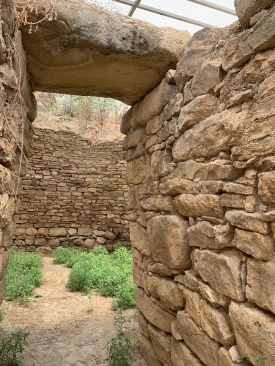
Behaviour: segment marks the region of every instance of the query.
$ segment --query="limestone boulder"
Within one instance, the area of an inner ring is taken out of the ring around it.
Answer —
[[[275,334],[275,316],[262,310],[255,305],[247,302],[240,303],[232,301],[229,308],[229,312],[236,337],[237,345],[240,353],[251,363],[256,366],[265,366],[274,364],[275,354],[274,342]]]
[[[176,209],[182,216],[187,217],[211,216],[219,218],[223,217],[223,209],[220,203],[220,197],[216,195],[206,194],[190,195],[192,194],[184,194],[177,196],[174,200],[174,205]]]
[[[248,258],[247,267],[247,280],[246,293],[248,300],[256,304],[262,308],[272,312],[275,314],[275,298],[274,294],[275,278],[275,263],[274,258],[268,262],[260,261],[253,259]]]
[[[242,253],[234,249],[226,249],[221,252],[216,252],[209,250],[202,250],[196,249],[194,253],[194,266],[195,274],[200,275],[202,279],[210,285],[217,292],[236,300],[241,301],[245,299],[244,291],[242,257]]]
[[[250,255],[256,259],[263,260],[269,260],[273,254],[274,250],[274,243],[273,238],[269,235],[264,235],[254,232],[250,232],[245,230],[235,229],[234,240],[232,241],[232,245],[246,253]]]
[[[189,269],[191,265],[191,257],[190,257],[192,249],[188,244],[187,233],[187,229],[189,226],[189,222],[175,215],[169,215],[165,216],[159,216],[155,217],[148,222],[148,231],[151,241],[152,256],[155,262],[160,262],[166,266],[176,269]]]
[[[171,28],[160,28],[145,22],[124,16],[118,13],[108,11],[100,7],[85,1],[62,0],[55,3],[56,19],[40,23],[37,31],[29,34],[29,25],[22,25],[23,42],[28,58],[28,65],[32,78],[33,87],[37,91],[44,91],[77,95],[92,95],[115,98],[131,105],[139,101],[154,88],[158,85],[168,70],[175,67],[184,46],[190,38],[189,33]],[[44,0],[38,0],[37,14],[31,13],[28,21],[36,21],[44,17]]]
[[[172,362],[173,366],[204,366],[204,365],[200,360],[190,349],[185,343],[181,341],[177,341],[174,337],[172,337],[171,346],[171,354]]]
[[[250,19],[255,15],[261,11],[261,10],[269,7],[274,4],[274,0],[263,0],[259,1],[255,0],[235,0],[235,7],[237,15],[241,24],[243,28],[249,28],[250,24]]]

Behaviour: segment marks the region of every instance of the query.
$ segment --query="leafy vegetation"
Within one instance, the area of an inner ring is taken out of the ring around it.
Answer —
[[[125,309],[135,306],[134,290],[135,286],[132,279],[132,256],[125,246],[119,245],[112,255],[108,254],[107,250],[101,246],[96,247],[93,252],[88,253],[69,248],[58,247],[53,255],[55,263],[60,263],[64,264],[68,267],[72,267],[67,286],[72,291],[80,291],[84,293],[89,293],[93,288],[103,296],[114,297],[113,306],[114,309]]]
[[[113,338],[107,343],[106,347],[109,351],[109,357],[112,366],[128,366],[131,362],[135,360],[135,347],[132,346],[130,339],[126,335],[123,329],[126,323],[131,321],[131,319],[124,316],[121,311],[116,316],[113,324],[118,328],[117,332],[117,336]]]
[[[38,108],[38,112],[43,113],[49,113],[69,120],[74,117],[84,121],[89,124],[93,121],[99,121],[102,125],[104,121],[117,123],[128,108],[125,104],[114,99],[86,96],[77,96],[62,94],[41,93],[41,97],[42,105],[39,104]]]
[[[8,300],[16,299],[24,303],[28,302],[29,298],[32,294],[34,289],[42,284],[42,257],[40,254],[17,251],[11,248],[10,253],[10,258],[8,267],[5,276],[5,298],[10,299]]]
[[[10,366],[19,366],[17,358],[18,353],[22,353],[24,349],[24,346],[26,342],[26,339],[29,334],[25,332],[21,331],[17,331],[17,332],[12,333],[12,335],[8,337],[2,338],[0,344],[0,363],[1,365]]]

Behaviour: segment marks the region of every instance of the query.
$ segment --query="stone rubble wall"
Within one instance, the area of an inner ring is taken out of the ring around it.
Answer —
[[[170,70],[160,85],[126,113],[121,124],[121,131],[126,135],[123,146],[126,153],[127,167],[126,179],[129,187],[130,231],[134,262],[134,280],[137,285],[136,296],[139,310],[140,344],[141,350],[151,366],[233,366],[237,364],[267,366],[275,365],[275,266],[274,247],[275,225],[275,29],[275,10],[274,1],[235,0],[241,23],[250,29],[243,29],[238,22],[224,29],[206,28],[196,33],[187,44],[175,71]]]
[[[20,32],[15,32],[15,24],[13,14],[13,4],[12,0],[0,0],[0,136],[1,134],[0,143],[0,304],[4,297],[4,274],[7,268],[9,255],[8,250],[11,244],[15,229],[14,214],[18,208],[18,194],[21,178],[26,173],[27,157],[31,154],[33,129],[31,123],[36,115],[36,106],[35,99],[31,91],[29,84],[29,77],[27,72],[26,55],[23,49]]]
[[[35,128],[33,154],[29,161],[30,169],[22,181],[22,189],[20,193],[20,209],[15,218],[17,226],[14,245],[30,250],[48,252],[60,245],[68,245],[86,250],[92,250],[95,245],[103,245],[111,251],[120,240],[129,245],[129,224],[127,216],[127,186],[125,182],[125,173],[126,163],[123,159],[122,141],[115,141],[96,143],[70,132]]]

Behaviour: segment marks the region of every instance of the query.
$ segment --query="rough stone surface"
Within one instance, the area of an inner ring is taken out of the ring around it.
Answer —
[[[149,324],[148,328],[150,337],[152,342],[153,348],[159,360],[161,360],[162,364],[165,366],[170,366],[171,364],[171,335],[166,333],[162,332],[155,327]]]
[[[28,55],[28,63],[35,90],[83,95],[94,95],[118,99],[131,105],[139,101],[159,83],[169,69],[173,68],[178,60],[182,49],[190,37],[189,32],[176,30],[169,28],[159,28],[145,22],[123,16],[115,12],[109,12],[95,5],[82,1],[75,2],[59,1],[55,3],[56,20],[40,23],[37,32],[29,33],[29,26],[22,26],[24,47]],[[37,16],[33,15],[30,20],[35,21],[45,15],[42,0],[39,3]],[[94,65],[98,66],[94,73]]]
[[[172,337],[171,346],[171,354],[172,362],[174,366],[190,366],[188,365],[197,366],[204,366],[204,365],[194,353],[187,347],[185,343],[181,341],[177,341],[174,337]]]
[[[258,191],[259,196],[263,203],[274,206],[275,204],[275,172],[267,172],[259,174],[259,178]]]
[[[235,0],[235,7],[237,15],[242,26],[242,27],[247,28],[249,27],[251,18],[262,10],[262,9],[267,8],[274,4],[274,0],[263,0],[259,1],[255,0]]]
[[[195,196],[188,194],[182,194],[174,199],[174,205],[178,212],[183,216],[187,217],[208,216],[218,217],[219,218],[223,216],[223,211],[222,207],[220,203],[220,197],[215,195],[205,194],[200,194]]]
[[[251,363],[256,366],[257,365],[263,366],[272,365],[275,358],[274,341],[275,327],[274,316],[269,313],[265,312],[256,306],[250,303],[238,303],[233,301],[230,305],[230,316],[235,333],[238,348],[241,354]]]
[[[191,264],[191,257],[190,259],[191,249],[188,244],[187,235],[188,222],[174,215],[168,216],[158,216],[149,221],[148,226],[148,231],[150,236],[152,255],[155,262],[160,262],[172,268],[189,269]]]
[[[268,262],[258,261],[254,259],[248,259],[247,266],[247,278],[246,295],[249,301],[255,303],[262,308],[271,312],[275,313],[275,306],[274,287],[275,283],[274,274],[275,264],[274,258]]]
[[[267,223],[261,220],[261,215],[257,213],[247,213],[243,211],[239,210],[230,210],[226,212],[225,217],[230,223],[231,225],[236,226],[242,229],[246,230],[255,231],[262,234],[269,234],[270,232],[270,228]]]

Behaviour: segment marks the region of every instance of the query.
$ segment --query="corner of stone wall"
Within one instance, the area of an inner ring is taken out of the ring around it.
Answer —
[[[35,104],[34,99],[29,83],[27,71],[26,58],[22,45],[19,31],[15,31],[15,25],[13,11],[13,0],[1,0],[0,5],[0,111],[1,134],[0,143],[0,254],[0,303],[2,302],[4,294],[4,282],[3,278],[8,262],[8,248],[10,247],[15,228],[14,215],[18,209],[19,204],[18,195],[20,187],[20,177],[24,175],[26,171],[26,167],[28,163],[27,158],[30,154],[32,143],[32,131],[31,120],[35,113]]]
[[[274,65],[275,53],[275,13],[274,0],[249,13],[250,30],[242,29],[238,23],[224,29],[206,28],[196,33],[187,44],[175,71],[170,71],[160,85],[127,112],[122,121],[121,130],[126,134],[124,146],[127,163],[126,181],[129,187],[130,231],[134,262],[133,270],[139,314],[140,344],[141,350],[150,365],[183,366],[233,366],[242,360],[242,365],[273,365],[275,361],[273,341],[275,334],[275,267],[274,246],[275,224],[275,164],[274,105],[275,83]],[[248,8],[256,2],[247,0],[236,2]]]

